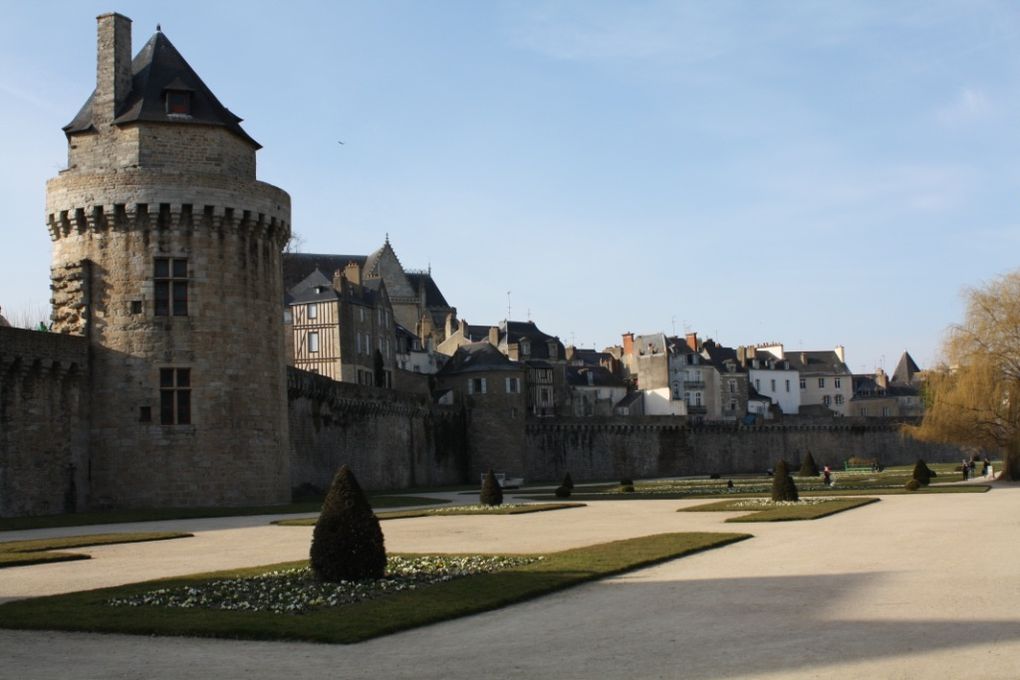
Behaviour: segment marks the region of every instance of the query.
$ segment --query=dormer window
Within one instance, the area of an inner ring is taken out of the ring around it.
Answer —
[[[165,96],[166,113],[172,115],[191,115],[191,92],[187,90],[166,89]]]

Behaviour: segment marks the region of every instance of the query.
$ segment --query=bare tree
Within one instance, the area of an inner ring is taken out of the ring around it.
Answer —
[[[1003,455],[1006,479],[1020,480],[1020,270],[993,280],[983,288],[966,291],[967,307],[963,323],[952,327],[944,344],[945,363],[928,374],[925,390],[926,408],[924,420],[918,428],[910,428],[911,434],[923,440],[948,442],[995,451]]]

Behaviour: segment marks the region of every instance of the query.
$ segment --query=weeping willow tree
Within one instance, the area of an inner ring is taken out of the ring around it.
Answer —
[[[946,442],[1000,452],[1004,461],[1006,478],[1020,481],[1020,270],[996,279],[983,288],[966,291],[967,307],[964,323],[951,327],[944,345],[945,364],[928,374],[925,390],[926,411],[921,426],[911,429],[911,434],[923,440]]]

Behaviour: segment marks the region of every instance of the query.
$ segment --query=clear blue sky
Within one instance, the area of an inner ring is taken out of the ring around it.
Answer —
[[[259,177],[291,192],[294,224],[306,252],[369,253],[388,235],[406,267],[429,267],[451,304],[472,324],[493,323],[506,317],[508,289],[514,319],[530,316],[545,330],[582,346],[618,344],[621,333],[694,330],[730,345],[780,340],[789,348],[826,349],[842,343],[853,371],[892,368],[904,348],[924,367],[934,361],[945,326],[962,317],[961,291],[1017,267],[1020,248],[1020,4],[975,0],[739,2],[263,2],[75,2],[5,2],[0,34],[2,245],[0,249],[0,304],[6,310],[47,309],[50,244],[43,221],[44,183],[66,163],[66,143],[62,131],[95,86],[95,15],[113,10],[133,18],[135,52],[161,23],[166,35],[260,144]]]

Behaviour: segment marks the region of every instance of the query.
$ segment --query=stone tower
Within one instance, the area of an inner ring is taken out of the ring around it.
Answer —
[[[52,241],[53,331],[87,336],[91,355],[89,462],[80,472],[91,506],[181,506],[280,503],[289,501],[288,443],[281,252],[290,235],[290,197],[282,189],[256,180],[256,152],[260,147],[239,125],[240,119],[222,105],[164,35],[159,30],[131,60],[131,20],[116,13],[98,16],[97,88],[65,131],[68,141],[68,167],[47,183],[47,221]]]

